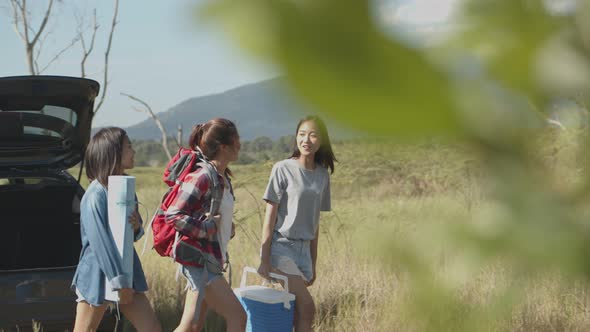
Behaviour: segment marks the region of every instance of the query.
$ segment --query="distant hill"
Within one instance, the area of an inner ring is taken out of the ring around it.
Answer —
[[[184,101],[166,111],[157,114],[170,136],[176,134],[178,125],[182,123],[184,140],[186,140],[194,124],[203,122],[215,117],[223,117],[236,122],[242,140],[251,140],[257,137],[266,136],[274,139],[287,135],[293,135],[298,120],[307,114],[312,113],[309,109],[303,106],[287,93],[284,78],[275,78],[268,80],[242,86],[222,93],[192,98]],[[161,135],[153,120],[147,119],[126,129],[131,138],[144,140],[153,139],[159,140]],[[342,132],[329,124],[331,136],[342,137],[338,132]]]

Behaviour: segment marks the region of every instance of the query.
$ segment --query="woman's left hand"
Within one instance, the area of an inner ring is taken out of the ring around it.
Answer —
[[[129,219],[129,221],[131,224],[133,228],[134,232],[137,232],[139,229],[141,225],[141,219],[137,210],[135,210],[130,214]]]

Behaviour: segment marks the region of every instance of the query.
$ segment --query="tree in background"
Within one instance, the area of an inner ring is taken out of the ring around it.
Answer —
[[[287,136],[283,136],[274,142],[273,147],[273,153],[278,154],[287,154],[292,152],[294,148],[294,145],[295,139],[293,135],[289,135]]]
[[[11,7],[11,17],[15,32],[20,37],[23,42],[25,50],[25,58],[30,75],[40,75],[51,66],[54,62],[58,61],[61,55],[78,43],[82,49],[82,56],[80,61],[81,71],[81,77],[87,77],[86,68],[86,62],[95,49],[95,42],[97,33],[100,27],[97,22],[97,17],[96,8],[93,12],[93,20],[92,31],[88,42],[86,32],[84,25],[85,18],[78,18],[78,31],[72,36],[72,40],[60,50],[56,52],[46,64],[42,65],[40,63],[41,56],[44,52],[44,41],[50,36],[52,31],[49,27],[53,21],[57,20],[54,12],[55,0],[49,0],[38,26],[34,24],[36,20],[29,7],[26,0],[9,0]],[[108,85],[108,77],[109,59],[115,27],[117,25],[119,2],[118,0],[114,0],[114,7],[107,45],[105,46],[104,59],[103,77],[101,85],[101,95],[95,107],[94,113],[98,112],[102,105],[106,96]],[[38,6],[38,1],[34,3]]]
[[[60,50],[56,52],[50,60],[44,65],[40,65],[40,59],[44,51],[44,42],[51,34],[50,24],[57,19],[54,9],[56,5],[55,0],[48,0],[46,9],[43,13],[38,26],[33,26],[36,20],[26,0],[10,0],[12,21],[15,32],[23,42],[25,50],[25,58],[30,75],[41,75],[66,52],[78,43],[81,47],[82,53],[80,64],[80,77],[85,78],[87,74],[86,64],[95,49],[96,38],[100,27],[97,21],[97,10],[93,10],[91,27],[85,26],[85,22],[90,21],[85,17],[78,17],[78,30],[73,36],[71,41]],[[114,0],[114,8],[107,45],[105,46],[103,76],[101,86],[101,95],[95,107],[94,113],[98,112],[104,102],[108,88],[108,79],[109,59],[113,37],[117,23],[118,16],[119,0]],[[144,106],[134,110],[146,113],[154,121],[162,134],[162,147],[170,160],[171,156],[167,142],[168,134],[151,108],[146,102],[132,95],[121,93]],[[181,146],[179,141],[173,138],[177,146]],[[91,30],[89,36],[87,30]]]
[[[386,150],[388,138],[412,140],[428,137],[460,140],[473,148],[491,183],[487,199],[492,207],[487,215],[470,215],[468,221],[441,220],[440,227],[420,227],[415,236],[393,240],[395,229],[381,229],[368,235],[374,253],[387,266],[410,275],[406,280],[414,291],[400,314],[414,319],[414,329],[431,331],[452,330],[475,331],[486,322],[507,319],[514,304],[525,295],[519,282],[510,283],[483,306],[469,310],[455,290],[492,264],[501,260],[512,280],[524,280],[535,274],[557,271],[567,280],[590,280],[590,230],[587,226],[586,203],[590,195],[590,175],[588,146],[590,135],[583,136],[578,153],[579,167],[566,174],[558,174],[538,158],[538,138],[549,131],[547,107],[558,98],[575,99],[586,105],[590,86],[590,1],[494,0],[463,0],[454,14],[454,33],[434,44],[422,40],[411,42],[401,37],[395,9],[407,1],[385,0],[366,1],[350,0],[293,1],[287,0],[216,0],[199,8],[200,16],[222,26],[245,49],[281,68],[294,92],[318,111],[344,124],[383,139]],[[435,273],[442,256],[454,273],[446,278]],[[563,175],[572,176],[575,185],[565,186]]]
[[[147,114],[156,124],[161,133],[161,145],[169,161],[172,157],[168,145],[168,135],[166,130],[157,116],[153,111],[149,104],[143,100],[131,95],[125,93],[121,93],[121,95],[126,96],[132,100],[137,102],[143,106],[143,108],[132,107],[133,109],[139,112],[143,112]],[[181,145],[181,135],[182,127],[179,126],[177,138],[173,137],[172,138],[178,149]]]
[[[259,136],[254,139],[250,144],[250,149],[254,152],[259,152],[266,151],[272,149],[273,145],[273,143],[272,139],[266,136]]]

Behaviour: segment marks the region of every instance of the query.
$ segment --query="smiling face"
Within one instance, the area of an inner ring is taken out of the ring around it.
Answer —
[[[134,168],[134,158],[135,152],[129,139],[126,135],[123,140],[123,144],[121,156],[121,173],[122,173],[126,170]]]
[[[297,133],[296,139],[297,147],[301,155],[304,156],[314,155],[319,149],[321,144],[321,140],[319,128],[314,121],[304,121],[299,127]]]

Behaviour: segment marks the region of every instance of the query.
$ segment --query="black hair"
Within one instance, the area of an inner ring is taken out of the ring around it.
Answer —
[[[295,135],[297,137],[298,132],[302,124],[306,122],[310,121],[314,122],[317,126],[319,130],[320,140],[321,144],[317,152],[315,153],[314,158],[315,162],[331,170],[331,174],[335,171],[334,162],[337,160],[333,152],[327,128],[323,120],[319,116],[315,115],[310,115],[300,120],[296,128]],[[297,146],[297,140],[295,140],[294,145],[294,150],[290,158],[297,158],[300,156],[300,152]]]

